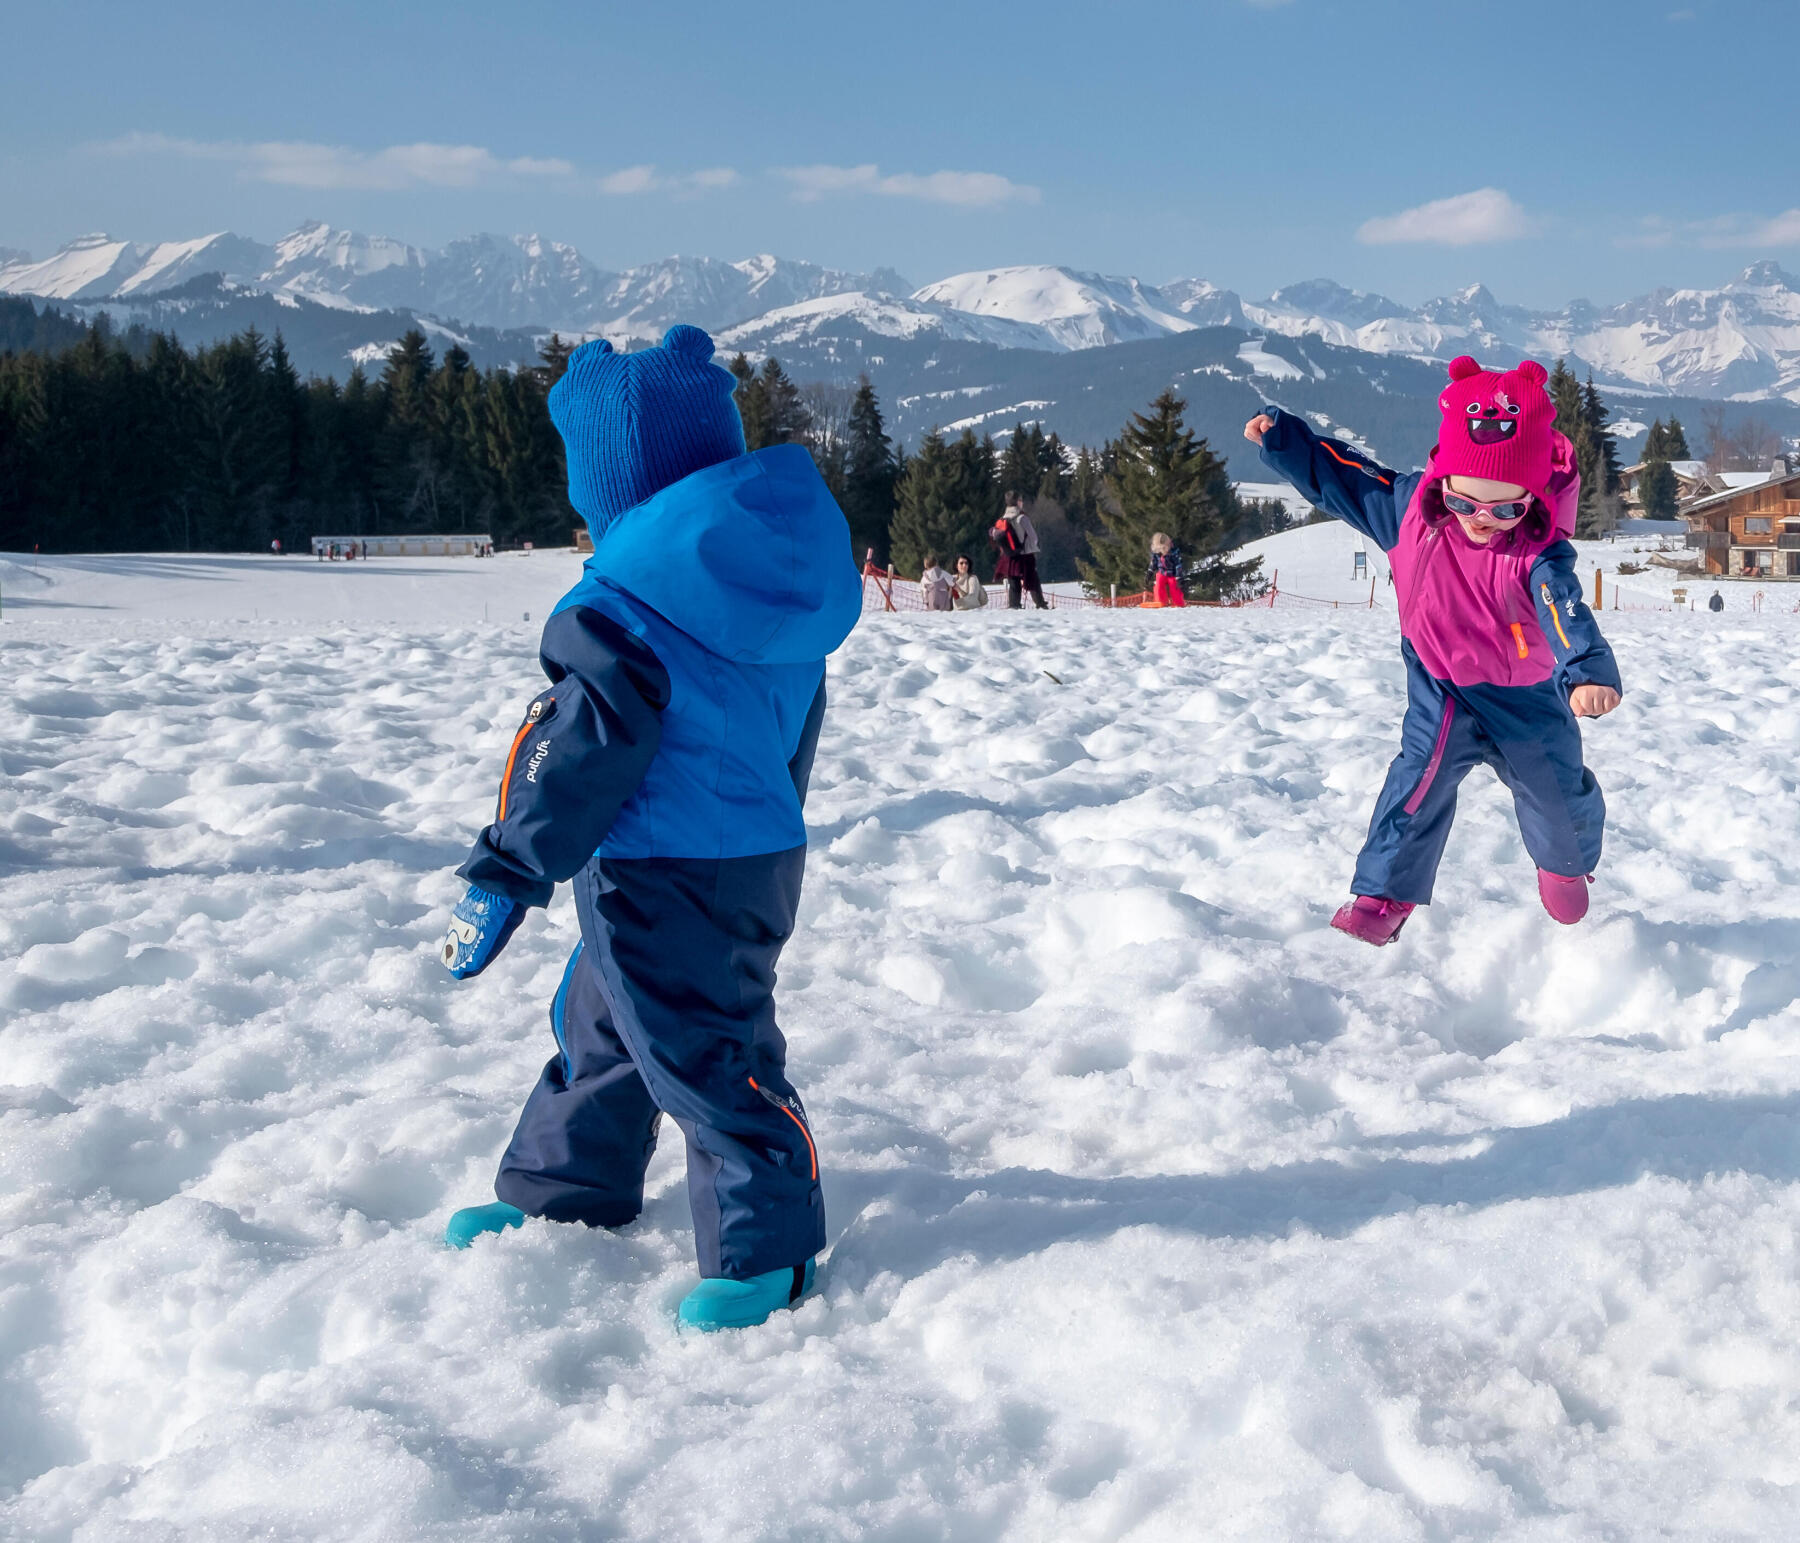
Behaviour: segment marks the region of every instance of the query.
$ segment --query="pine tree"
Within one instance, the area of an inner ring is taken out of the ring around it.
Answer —
[[[1674,459],[1685,459],[1687,454],[1685,436],[1677,419],[1666,426],[1657,418],[1646,435],[1638,486],[1639,498],[1646,518],[1672,519],[1677,516],[1679,504],[1679,484],[1668,463]]]
[[[1614,439],[1606,427],[1609,416],[1589,374],[1585,387],[1567,366],[1567,361],[1559,358],[1549,377],[1548,389],[1556,408],[1555,429],[1570,439],[1582,484],[1575,531],[1578,537],[1591,539],[1615,528],[1623,508],[1618,493],[1620,478]]]
[[[811,416],[799,389],[787,375],[777,360],[772,357],[765,361],[757,379],[764,396],[766,419],[761,443],[746,445],[751,450],[800,441],[805,437],[811,423]]]
[[[1668,462],[1660,459],[1646,462],[1639,478],[1638,489],[1644,516],[1651,519],[1674,520],[1678,515],[1679,493],[1676,478]]]
[[[773,357],[766,359],[758,372],[741,352],[728,365],[738,382],[734,396],[742,421],[747,451],[753,452],[780,444],[804,440],[812,420],[800,391]]]
[[[553,332],[550,338],[539,350],[540,364],[535,372],[546,392],[562,378],[575,345],[563,340],[558,333]]]
[[[738,409],[748,450],[762,448],[766,434],[767,412],[766,394],[747,355],[741,352],[730,360],[728,367],[737,382],[734,392],[734,401]]]
[[[1596,388],[1590,370],[1583,391],[1583,416],[1588,428],[1603,496],[1618,495],[1621,483],[1621,469],[1617,458],[1616,440],[1608,427],[1610,414]]]
[[[1210,600],[1233,599],[1255,586],[1260,576],[1260,559],[1232,564],[1224,548],[1225,537],[1239,518],[1238,502],[1226,475],[1224,462],[1184,424],[1185,401],[1170,388],[1157,397],[1148,414],[1134,414],[1116,446],[1116,472],[1107,477],[1097,512],[1104,531],[1092,543],[1094,557],[1081,568],[1083,580],[1100,592],[1116,584],[1122,593],[1144,589],[1151,535],[1166,532],[1181,549],[1187,566],[1181,582],[1189,597]]]
[[[861,379],[849,413],[845,449],[843,508],[850,527],[853,553],[860,564],[871,549],[878,564],[885,564],[889,556],[890,526],[895,514],[895,489],[899,471],[877,398],[866,374]]]
[[[946,561],[967,554],[979,570],[985,560],[987,530],[996,515],[992,455],[967,431],[956,441],[948,444],[936,429],[926,435],[917,454],[909,458],[896,490],[897,502],[890,532],[892,560],[898,571],[911,576],[922,571],[924,555],[931,553]]]

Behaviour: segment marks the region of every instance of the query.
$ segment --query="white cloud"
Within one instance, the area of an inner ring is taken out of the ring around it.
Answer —
[[[552,178],[572,176],[574,168],[567,160],[533,157],[503,158],[482,147],[422,142],[367,151],[344,146],[298,141],[233,142],[188,140],[154,133],[135,132],[97,147],[104,152],[125,155],[171,155],[235,166],[245,177],[279,185],[317,189],[397,190],[415,187],[461,188],[522,178]]]
[[[1504,191],[1490,187],[1430,202],[1394,215],[1369,219],[1357,230],[1357,239],[1366,244],[1423,243],[1462,246],[1515,239],[1533,234],[1537,223]]]
[[[689,194],[718,190],[733,185],[738,179],[738,173],[730,168],[709,168],[686,174],[662,174],[652,165],[637,165],[616,171],[599,178],[597,185],[601,193],[624,196],[659,191]]]
[[[599,188],[604,193],[615,195],[629,195],[651,191],[657,184],[654,167],[647,165],[639,165],[615,171],[599,179]]]
[[[1696,233],[1699,245],[1716,248],[1786,246],[1800,244],[1800,208],[1793,208],[1771,216],[1727,216],[1687,228]]]
[[[795,200],[809,202],[840,194],[871,194],[915,199],[963,207],[983,207],[1009,202],[1037,203],[1041,195],[1037,187],[1016,183],[996,173],[943,170],[926,174],[906,173],[883,175],[875,164],[852,166],[818,165],[777,169],[790,182]]]
[[[1800,206],[1773,215],[1729,214],[1704,219],[1676,222],[1657,215],[1640,220],[1636,231],[1620,238],[1616,244],[1625,247],[1695,246],[1707,249],[1763,248],[1800,245]]]

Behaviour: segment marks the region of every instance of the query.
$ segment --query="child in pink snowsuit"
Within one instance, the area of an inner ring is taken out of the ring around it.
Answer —
[[[1180,550],[1166,533],[1158,532],[1152,536],[1149,570],[1154,602],[1158,606],[1186,607],[1185,595],[1181,583],[1183,565]]]
[[[1317,437],[1301,417],[1270,406],[1245,426],[1266,463],[1314,503],[1379,543],[1388,552],[1397,591],[1409,696],[1400,752],[1390,767],[1351,886],[1355,898],[1338,911],[1332,925],[1377,947],[1393,940],[1416,905],[1427,903],[1453,818],[1458,784],[1476,764],[1489,763],[1512,792],[1523,840],[1537,867],[1540,899],[1559,923],[1580,921],[1601,850],[1605,801],[1584,761],[1577,716],[1601,716],[1618,706],[1621,684],[1616,662],[1582,596],[1570,543],[1580,489],[1571,444],[1555,430],[1544,368],[1529,360],[1506,372],[1484,370],[1466,355],[1450,363],[1438,441],[1422,473],[1395,473],[1339,441]]]

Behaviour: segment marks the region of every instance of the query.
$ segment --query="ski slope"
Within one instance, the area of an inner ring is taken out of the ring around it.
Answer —
[[[1437,901],[1380,953],[1329,931],[1403,707],[1392,612],[1306,609],[870,616],[839,655],[808,814],[813,842],[799,933],[782,962],[782,1021],[818,1139],[833,1243],[815,1297],[756,1331],[695,1340],[672,1326],[693,1263],[678,1140],[657,1153],[645,1217],[616,1235],[537,1223],[453,1255],[436,1241],[452,1207],[488,1198],[492,1168],[551,1039],[543,1014],[577,930],[566,896],[528,923],[482,979],[455,984],[433,951],[535,666],[538,625],[576,560],[534,557],[317,566],[308,559],[48,559],[0,568],[0,1447],[0,1535],[37,1539],[1321,1539],[1776,1538],[1800,1528],[1800,1258],[1800,937],[1795,884],[1800,620],[1789,614],[1609,614],[1630,694],[1586,739],[1613,816],[1590,921],[1560,930],[1539,911],[1506,800],[1485,772],[1469,781]]]

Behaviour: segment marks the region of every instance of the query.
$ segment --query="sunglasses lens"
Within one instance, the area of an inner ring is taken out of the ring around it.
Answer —
[[[1502,523],[1509,523],[1523,518],[1529,511],[1529,501],[1512,501],[1491,505],[1485,505],[1459,494],[1445,491],[1441,495],[1445,507],[1453,513],[1464,517],[1474,517],[1485,512],[1489,518]]]

